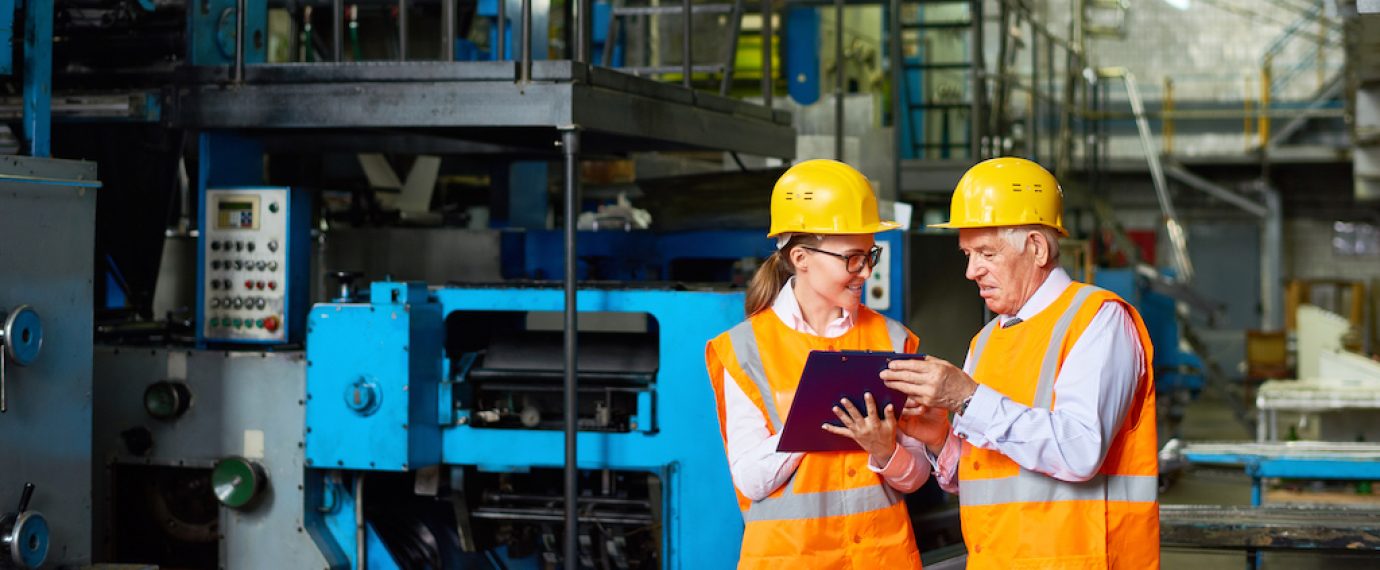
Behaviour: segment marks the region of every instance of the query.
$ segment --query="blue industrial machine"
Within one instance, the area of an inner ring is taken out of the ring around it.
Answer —
[[[1153,287],[1152,280],[1137,273],[1135,269],[1099,269],[1095,275],[1096,285],[1114,292],[1133,305],[1141,315],[1151,338],[1154,349],[1154,365],[1157,391],[1163,395],[1178,392],[1186,392],[1196,395],[1204,386],[1204,364],[1201,358],[1182,341],[1182,326],[1177,309],[1178,301],[1172,296]]]
[[[206,188],[200,204],[202,225],[199,236],[197,294],[197,343],[282,344],[301,341],[306,308],[309,301],[310,229],[312,214],[309,195],[303,190],[283,187]]]
[[[324,503],[306,509],[324,511],[329,534],[319,538],[322,551],[347,557],[356,567],[385,568],[405,566],[415,554],[396,527],[425,529],[438,545],[426,560],[463,556],[502,563],[509,568],[535,568],[555,555],[562,503],[557,476],[564,463],[562,440],[560,319],[564,298],[560,289],[522,286],[429,288],[417,283],[376,282],[367,303],[317,304],[308,320],[306,462]],[[725,568],[735,563],[742,522],[735,503],[703,361],[704,343],[742,318],[743,293],[620,287],[579,290],[580,331],[578,467],[581,471],[580,520],[581,555],[600,568]],[[450,482],[450,508],[437,522],[419,514],[406,524],[398,522],[397,502],[436,478]]]
[[[1161,442],[1178,435],[1178,429],[1189,403],[1199,395],[1205,384],[1206,367],[1202,359],[1185,340],[1178,309],[1180,301],[1172,293],[1176,291],[1157,275],[1145,275],[1132,268],[1119,269],[1099,269],[1095,275],[1096,284],[1117,294],[1134,306],[1141,315],[1150,337],[1154,350],[1153,364],[1154,369]]]
[[[678,232],[622,231],[580,232],[578,242],[579,278],[583,280],[620,281],[660,281],[728,283],[745,287],[757,262],[775,252],[774,241],[765,238],[766,229],[716,230]],[[559,231],[525,231],[504,233],[502,244],[503,277],[510,279],[552,279],[563,272],[560,252],[564,242]],[[876,242],[883,252],[865,287],[864,301],[870,308],[901,322],[908,322],[904,292],[906,257],[905,232],[885,232],[876,235]]]

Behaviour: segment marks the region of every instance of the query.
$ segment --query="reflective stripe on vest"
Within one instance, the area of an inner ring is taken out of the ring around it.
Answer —
[[[1084,482],[1068,482],[1022,468],[1016,476],[1001,478],[960,481],[960,505],[965,506],[981,506],[1017,503],[1033,503],[1096,500],[1128,502],[1154,502],[1157,498],[1158,476],[1114,475],[1099,474]],[[1074,318],[1088,297],[1102,289],[1087,284],[1076,292],[1070,304],[1056,322],[1041,367],[1032,408],[1052,409],[1053,391],[1058,369],[1060,349]],[[972,361],[975,369],[986,344],[998,322],[999,317],[989,322],[978,335],[972,350]]]
[[[754,383],[762,397],[769,419],[777,434],[783,429],[783,424],[777,409],[773,391],[767,381],[753,329],[750,320],[746,320],[733,327],[729,332],[729,337],[739,364],[744,371]]]
[[[905,344],[908,337],[907,331],[903,325],[897,321],[886,317],[884,320],[893,348],[893,352],[900,353],[905,352]]]
[[[771,497],[752,503],[743,516],[745,522],[810,519],[859,514],[889,508],[902,500],[902,495],[885,484],[835,491],[795,494],[793,477],[780,497]]]
[[[793,475],[781,495],[753,502],[743,514],[745,522],[810,519],[859,514],[891,507],[903,500],[902,494],[883,484],[844,490],[795,494],[794,489],[795,479]],[[756,338],[749,319],[730,329],[729,336],[740,366],[756,386],[766,407],[769,418],[779,434],[782,426],[775,404],[774,393],[765,375]],[[890,340],[897,353],[903,351],[907,336],[904,326],[890,319],[885,319]]]

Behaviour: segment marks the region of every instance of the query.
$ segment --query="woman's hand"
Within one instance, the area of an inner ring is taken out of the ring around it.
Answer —
[[[889,404],[881,415],[878,412],[875,400],[870,393],[865,393],[865,402],[867,414],[865,418],[848,399],[842,399],[839,406],[834,406],[833,411],[843,424],[843,428],[826,423],[821,425],[822,429],[831,433],[851,438],[870,454],[875,465],[885,467],[891,459],[897,445],[896,434],[896,419],[893,405]]]

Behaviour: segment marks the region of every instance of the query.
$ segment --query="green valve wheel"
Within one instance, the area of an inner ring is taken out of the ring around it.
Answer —
[[[266,484],[266,477],[263,469],[259,464],[240,457],[227,457],[216,463],[211,474],[212,489],[218,501],[228,507],[239,509],[251,504],[260,493]]]

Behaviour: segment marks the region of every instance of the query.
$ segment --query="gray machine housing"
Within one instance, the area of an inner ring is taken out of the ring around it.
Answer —
[[[91,561],[91,454],[92,404],[91,360],[93,327],[93,255],[97,180],[95,163],[11,156],[0,158],[0,269],[0,312],[8,312],[21,305],[28,305],[38,314],[42,327],[42,348],[30,364],[21,367],[7,358],[4,367],[7,411],[0,415],[0,456],[7,458],[0,472],[0,511],[13,511],[26,481],[37,485],[28,509],[42,513],[51,529],[48,565],[78,565]]]
[[[267,485],[258,498],[245,509],[219,508],[219,567],[227,570],[271,568],[331,568],[310,536],[313,526],[304,512],[306,504],[302,446],[304,425],[305,361],[302,352],[235,352],[166,348],[138,348],[102,346],[95,348],[96,393],[94,453],[104,472],[96,480],[96,531],[99,543],[110,547],[122,529],[111,528],[113,499],[111,486],[116,470],[139,465],[208,470],[218,459],[237,455],[260,464],[267,475]],[[189,407],[181,416],[171,420],[155,419],[145,411],[143,395],[147,386],[160,381],[181,382],[192,396]],[[121,433],[139,426],[148,430],[152,445],[144,455],[133,454]]]

